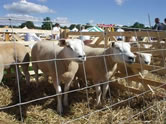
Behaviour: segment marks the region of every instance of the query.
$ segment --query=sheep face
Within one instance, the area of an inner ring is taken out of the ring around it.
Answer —
[[[113,42],[112,45],[113,54],[116,54],[112,57],[114,57],[114,61],[118,63],[124,63],[125,60],[125,62],[130,64],[135,62],[135,56],[131,51],[131,47],[129,43],[122,41],[116,41],[118,42]]]
[[[82,62],[86,60],[86,58],[84,50],[84,44],[82,40],[76,39],[63,39],[61,40],[60,40],[59,44],[60,46],[64,46],[64,54],[65,58],[73,58],[74,61],[78,62]]]
[[[139,57],[140,54],[140,58],[138,58],[138,60],[140,59],[140,63],[143,64],[145,64],[150,65],[151,61],[152,54],[146,53],[140,53],[138,54],[137,52],[138,56],[136,57]]]

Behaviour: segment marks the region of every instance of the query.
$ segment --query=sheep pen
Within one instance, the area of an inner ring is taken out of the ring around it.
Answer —
[[[56,103],[55,98],[51,98],[24,105],[22,106],[22,110],[24,119],[24,123],[28,124],[35,123],[61,123],[71,121],[71,123],[81,123],[81,124],[90,122],[91,123],[104,123],[102,124],[111,123],[116,123],[123,122],[130,123],[128,122],[135,123],[143,123],[147,122],[152,123],[164,123],[166,120],[166,103],[162,98],[158,98],[150,93],[140,96],[136,96],[132,93],[127,91],[116,90],[113,87],[111,91],[112,95],[111,101],[109,98],[105,101],[104,105],[100,108],[95,107],[96,101],[92,98],[95,98],[94,94],[95,90],[90,88],[88,91],[89,96],[88,99],[90,108],[88,108],[86,96],[86,91],[84,90],[78,92],[74,92],[69,95],[70,106],[65,109],[65,115],[61,116],[57,114],[55,105]],[[26,87],[25,82],[21,82],[21,90],[22,102],[27,102],[27,101],[47,96],[53,95],[55,92],[53,85],[51,81],[47,82],[43,81],[42,76],[38,85],[37,91],[36,88],[36,82],[31,81],[31,87]],[[5,82],[5,86],[0,86],[1,99],[0,106],[12,105],[18,103],[18,99],[17,86],[14,82],[15,81]],[[0,121],[8,123],[19,123],[20,118],[19,107],[16,107],[0,111]],[[166,78],[164,79],[159,76],[153,74],[149,74],[148,77],[153,78],[158,81],[164,81]],[[120,103],[116,105],[119,101],[124,101],[125,102]],[[75,118],[80,118],[79,120],[73,121]],[[109,106],[115,104],[111,109]],[[97,110],[102,108],[102,112]],[[127,100],[130,97],[129,96],[134,98]],[[131,117],[135,115],[138,114],[136,117]],[[83,115],[88,115],[82,118],[79,117],[85,116]],[[163,93],[165,91],[157,91]],[[124,80],[122,83],[126,83]],[[145,109],[148,108],[148,110]]]
[[[135,68],[141,70],[148,70],[148,72],[142,73],[136,73],[133,75],[128,75],[127,70],[125,74],[118,73],[117,76],[112,79],[110,83],[110,89],[109,93],[104,101],[101,106],[96,106],[96,99],[94,85],[90,85],[89,81],[87,81],[87,85],[78,87],[74,85],[69,92],[69,106],[64,109],[64,115],[59,115],[56,110],[57,101],[55,91],[52,80],[45,81],[44,77],[41,74],[38,85],[33,76],[31,76],[31,81],[28,87],[25,80],[19,80],[20,88],[20,95],[19,93],[18,86],[15,82],[15,78],[8,78],[8,74],[4,75],[7,77],[3,79],[4,85],[0,85],[0,94],[1,92],[0,101],[0,122],[4,124],[7,123],[7,124],[20,123],[20,119],[24,119],[22,123],[29,124],[35,123],[36,124],[40,124],[65,123],[77,124],[92,123],[104,124],[115,123],[135,123],[139,124],[150,123],[154,124],[159,123],[166,123],[166,112],[165,91],[166,85],[165,83],[166,79],[164,62],[165,64],[165,56],[161,49],[165,49],[165,45],[161,45],[157,42],[150,43],[145,41],[145,44],[152,44],[152,46],[149,50],[142,47],[132,47],[133,52],[141,51],[153,54],[152,55],[152,63],[149,65],[143,65],[138,63],[131,65],[130,64],[131,68]],[[135,36],[135,32],[126,32],[122,33],[112,32],[106,32],[105,35],[97,33],[93,33],[85,32],[81,34],[77,32],[64,32],[67,37],[70,37],[70,35],[86,35],[99,36],[96,42],[88,45],[94,47],[105,47],[104,43],[109,44],[109,40],[113,36],[123,35],[128,36]],[[141,85],[140,87],[136,87],[136,81],[147,85],[148,89],[147,89]],[[145,32],[138,32],[137,36],[146,36]],[[165,32],[161,32],[160,38],[164,39],[166,36]],[[103,40],[100,36],[105,36],[105,41],[103,44]],[[156,36],[155,32],[152,32],[150,36]],[[131,80],[130,86],[128,86],[128,81]],[[139,42],[141,46],[144,42]],[[157,48],[160,51],[156,51]]]

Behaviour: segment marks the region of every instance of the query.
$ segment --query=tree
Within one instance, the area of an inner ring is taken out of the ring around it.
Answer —
[[[138,23],[140,22],[136,22],[130,27],[135,28],[145,28],[144,24]]]
[[[151,27],[146,27],[143,29],[151,29]]]
[[[35,26],[33,22],[31,21],[27,21],[23,23],[19,26],[22,28],[26,26],[27,28],[31,29],[35,28]]]
[[[64,29],[68,29],[68,27],[66,26],[64,26],[60,28]]]
[[[91,27],[93,26],[89,23],[86,23],[85,28],[86,29]]]
[[[69,27],[70,31],[71,30],[75,27],[77,26],[75,24],[71,24]]]
[[[75,26],[77,27],[76,28],[80,31],[81,29],[81,25],[79,24]]]
[[[130,28],[126,25],[123,25],[122,28]]]
[[[52,26],[54,27],[58,25],[60,26],[60,24],[58,23],[56,23]]]
[[[50,17],[46,17],[45,19],[44,17],[44,22],[42,22],[43,24],[42,25],[42,29],[49,30],[51,30],[52,25],[53,27],[53,22],[52,24]]]

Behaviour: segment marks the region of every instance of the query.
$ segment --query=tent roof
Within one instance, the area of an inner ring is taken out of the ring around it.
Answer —
[[[92,27],[87,29],[89,32],[104,32],[104,30],[97,26]]]
[[[75,27],[70,31],[76,31],[77,33],[78,29]]]
[[[27,28],[29,27],[25,26],[21,29],[29,29]]]

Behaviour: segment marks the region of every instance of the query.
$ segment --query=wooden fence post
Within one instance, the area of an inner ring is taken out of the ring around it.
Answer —
[[[105,36],[104,34],[105,38],[105,41],[104,41],[106,48],[108,45],[109,37],[108,33],[109,35],[109,31],[107,27],[105,30]]]
[[[69,29],[64,29],[63,31],[62,29],[60,36],[62,38],[66,38],[64,39],[68,38],[68,35]]]
[[[9,32],[5,32],[5,41],[9,41],[10,40],[9,36]]]

